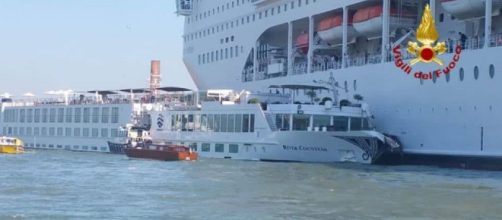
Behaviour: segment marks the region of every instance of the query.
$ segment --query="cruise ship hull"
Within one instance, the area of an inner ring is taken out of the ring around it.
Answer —
[[[364,66],[302,75],[291,76],[287,79],[291,84],[329,78],[329,72],[333,72],[336,79],[349,87],[348,91],[341,94],[347,97],[357,94],[362,95],[367,103],[372,107],[372,111],[375,116],[375,126],[380,131],[397,136],[401,142],[405,153],[413,154],[485,157],[502,158],[502,138],[499,134],[502,130],[502,119],[500,115],[502,107],[502,97],[500,93],[501,76],[499,76],[497,55],[502,53],[502,48],[491,48],[480,50],[463,51],[457,67],[449,73],[449,82],[444,74],[435,80],[425,80],[421,82],[411,74],[406,74],[392,63],[372,64]],[[247,87],[265,89],[268,85],[280,82],[281,78],[264,81],[257,81],[246,83]],[[412,68],[418,70],[433,70],[429,66],[417,65]],[[448,54],[440,57],[444,62],[452,59],[453,54]],[[494,70],[493,79],[490,75],[490,69]],[[478,78],[474,77],[477,68]]]

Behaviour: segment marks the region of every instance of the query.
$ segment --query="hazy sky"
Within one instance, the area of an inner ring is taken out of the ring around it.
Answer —
[[[0,93],[8,92],[18,97],[27,92],[32,92],[39,96],[48,90],[70,89],[81,91],[97,89],[119,89],[135,87],[147,87],[150,59],[161,59],[162,86],[172,85],[195,88],[182,62],[182,47],[183,17],[175,15],[175,2],[171,0],[0,0]]]

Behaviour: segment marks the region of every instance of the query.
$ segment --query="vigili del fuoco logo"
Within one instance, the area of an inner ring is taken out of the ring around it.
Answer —
[[[408,75],[413,73],[413,76],[418,79],[427,80],[433,79],[433,77],[439,78],[440,76],[449,74],[456,66],[460,58],[462,50],[462,46],[457,44],[454,51],[454,55],[451,61],[446,66],[438,56],[446,52],[447,50],[446,42],[438,42],[439,35],[436,29],[434,18],[431,12],[429,5],[426,5],[422,18],[422,20],[416,32],[416,38],[418,42],[412,41],[408,42],[407,52],[415,57],[408,63],[404,62],[401,53],[401,45],[399,44],[394,47],[392,52],[395,59],[395,66]],[[432,63],[441,66],[437,69],[429,72],[415,71],[413,68],[414,65],[421,62],[428,64]],[[453,47],[453,44],[448,46]]]

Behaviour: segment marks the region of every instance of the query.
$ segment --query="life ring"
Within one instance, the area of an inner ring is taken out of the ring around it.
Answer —
[[[362,159],[366,161],[369,159],[369,154],[365,152],[365,153],[362,154]]]

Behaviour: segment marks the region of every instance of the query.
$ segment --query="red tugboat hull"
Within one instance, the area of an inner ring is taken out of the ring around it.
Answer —
[[[188,147],[172,145],[166,146],[156,146],[152,145],[154,146],[149,146],[145,148],[127,148],[124,150],[126,155],[131,158],[135,158],[150,159],[165,161],[181,161],[185,160],[186,161],[197,160],[199,155],[195,152],[191,152]]]

